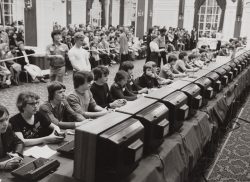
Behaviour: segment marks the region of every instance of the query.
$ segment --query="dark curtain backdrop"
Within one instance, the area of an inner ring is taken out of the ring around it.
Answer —
[[[226,7],[226,0],[216,0],[218,4],[222,11],[221,14],[219,26],[219,30],[220,32],[223,28],[224,20],[224,18]]]
[[[216,0],[219,6],[222,10],[221,15],[219,26],[219,31],[223,29],[224,18],[226,7],[226,0]],[[195,2],[195,6],[194,21],[194,26],[196,29],[197,31],[198,29],[198,21],[199,21],[198,17],[198,13],[201,6],[206,0],[196,0]]]

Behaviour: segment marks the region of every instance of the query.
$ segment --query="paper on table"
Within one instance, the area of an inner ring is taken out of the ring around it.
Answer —
[[[24,155],[27,156],[31,156],[35,158],[39,158],[40,157],[48,159],[49,158],[53,155],[57,153],[56,151],[49,148],[48,145],[44,145],[46,146],[35,146],[25,151],[24,150]]]

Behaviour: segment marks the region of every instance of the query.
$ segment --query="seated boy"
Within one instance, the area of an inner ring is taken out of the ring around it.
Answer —
[[[181,73],[176,70],[175,70],[174,66],[176,62],[177,58],[175,55],[169,55],[168,58],[168,63],[164,65],[163,66],[161,69],[159,76],[166,79],[170,79],[173,80],[175,78],[181,77],[185,77],[186,75],[185,73]]]
[[[4,169],[8,170],[12,169],[17,168],[22,160],[23,156],[22,156],[24,145],[22,141],[16,136],[12,129],[10,124],[9,123],[9,113],[7,109],[4,106],[0,105],[0,170],[4,170]],[[9,154],[11,158],[8,157]]]
[[[126,87],[127,81],[128,83],[128,73],[122,70],[121,70],[116,73],[114,81],[115,81],[112,85],[110,89],[110,93],[112,98],[115,99],[126,99],[128,101],[132,101],[137,99],[137,95],[129,91]]]
[[[87,71],[79,71],[75,73],[74,73],[73,77],[74,91],[70,94],[68,95],[67,100],[72,109],[86,118],[96,118],[105,115],[107,112],[107,110],[97,105],[90,90],[90,86],[93,79],[93,75],[91,72]]]
[[[133,94],[138,94],[147,93],[148,91],[148,89],[147,88],[143,88],[138,85],[133,78],[133,72],[134,66],[132,62],[133,61],[126,61],[124,62],[123,62],[120,68],[120,70],[123,70],[128,73],[129,76],[128,81],[126,85],[126,87],[129,91],[135,93]]]
[[[150,65],[148,61],[143,67],[143,72],[142,76],[138,78],[138,83],[140,87],[145,88],[159,88],[160,86],[160,85],[157,80],[157,77],[156,79],[154,72],[153,74],[153,69],[151,63]]]
[[[65,97],[65,92],[66,88],[64,84],[60,82],[57,81],[50,83],[47,88],[48,90],[48,99],[45,103],[40,106],[40,113],[44,115],[48,120],[58,126],[62,129],[74,129],[79,126],[87,122],[84,117],[80,114],[73,111],[73,110],[68,103]]]
[[[54,131],[60,132],[60,128],[49,121],[39,112],[38,111],[39,105],[39,101],[40,97],[36,94],[32,92],[23,92],[18,95],[17,102],[17,107],[20,113],[17,114],[10,118],[10,123],[12,124],[13,130],[19,139],[20,139],[24,142],[25,146],[38,145],[38,144],[47,143],[54,143],[61,142],[65,139],[62,137],[56,136]]]
[[[90,89],[93,95],[94,100],[95,100],[98,105],[104,108],[115,108],[123,106],[125,103],[126,105],[126,101],[125,99],[121,99],[113,100],[111,97],[108,85],[107,83],[108,79],[109,72],[108,68],[102,65],[99,65],[99,66],[95,68],[92,70],[94,75],[94,83],[92,84]]]

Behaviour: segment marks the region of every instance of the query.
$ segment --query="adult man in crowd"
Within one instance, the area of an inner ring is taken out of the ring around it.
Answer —
[[[129,60],[128,59],[128,40],[126,34],[128,30],[123,27],[120,27],[120,38],[119,36],[120,50],[121,59],[120,63],[121,63],[120,65],[125,61]]]
[[[61,31],[59,30],[55,30],[51,33],[51,37],[53,41],[53,43],[47,46],[46,51],[47,58],[50,60],[50,80],[53,81],[58,81],[63,82],[63,77],[65,73],[65,57],[67,56],[68,50],[68,46],[65,44],[61,43],[62,38],[61,35]]]
[[[86,50],[82,48],[84,41],[84,37],[83,33],[79,32],[76,32],[74,36],[75,45],[71,48],[68,54],[70,62],[71,62],[73,69],[75,72],[78,71],[91,71],[91,65],[89,61],[89,52]]]
[[[163,28],[161,29],[160,30],[160,35],[155,39],[157,40],[155,40],[159,47],[159,49],[163,50],[166,49],[166,42],[165,38],[166,34],[166,30],[167,29]],[[164,66],[167,62],[166,57],[166,51],[160,51],[160,53],[158,55],[158,62],[157,66],[160,67],[161,67],[161,59],[163,60],[163,64]]]

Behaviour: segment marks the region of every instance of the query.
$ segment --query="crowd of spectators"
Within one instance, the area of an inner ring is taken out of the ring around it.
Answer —
[[[56,24],[51,35],[53,43],[47,46],[46,55],[50,61],[51,71],[51,83],[47,85],[48,96],[48,100],[40,105],[40,96],[32,92],[23,92],[18,94],[16,105],[19,111],[13,116],[9,116],[9,112],[5,106],[0,105],[0,158],[3,159],[0,163],[0,169],[13,169],[19,166],[23,158],[22,154],[24,146],[31,146],[38,145],[42,143],[58,143],[64,140],[62,129],[74,129],[94,119],[102,116],[124,105],[129,101],[133,101],[154,90],[171,83],[178,77],[185,77],[191,72],[196,72],[209,62],[213,62],[216,56],[228,56],[230,53],[243,46],[245,42],[239,39],[230,39],[229,43],[221,46],[219,50],[211,50],[208,45],[204,45],[200,48],[192,47],[187,48],[186,42],[181,42],[179,37],[176,41],[170,41],[169,37],[173,30],[163,28],[157,31],[157,28],[150,30],[147,39],[147,52],[148,56],[146,62],[142,68],[142,74],[136,78],[133,77],[134,66],[132,56],[137,51],[142,51],[142,46],[137,50],[132,48],[135,43],[136,38],[133,37],[133,28],[113,27],[99,29],[99,28],[94,29],[90,26],[84,27],[85,26],[62,28]],[[1,50],[1,59],[12,58],[16,57],[15,53],[22,56],[9,62],[5,61],[1,61],[0,73],[3,77],[5,82],[18,81],[17,75],[20,70],[24,69],[31,75],[33,80],[38,79],[44,81],[39,69],[34,65],[29,64],[28,55],[30,53],[25,50],[23,40],[16,39],[14,48],[9,51],[10,46],[8,42],[3,42]],[[64,68],[67,55],[69,63],[73,65],[73,82],[74,88],[69,95],[65,95],[66,86],[62,83],[63,79],[62,72],[65,73]],[[109,75],[109,66],[113,61],[119,62],[120,66],[115,76],[113,84],[109,87],[107,83]],[[5,41],[10,39],[8,33],[1,31],[1,40]],[[87,58],[86,63],[82,68],[77,61],[83,60]],[[127,44],[132,39],[132,47]],[[89,57],[80,58],[83,55],[88,55]],[[177,32],[184,32],[180,28]],[[6,159],[6,155],[12,157]],[[88,60],[91,65],[88,65]],[[161,63],[162,58],[163,66]]]

